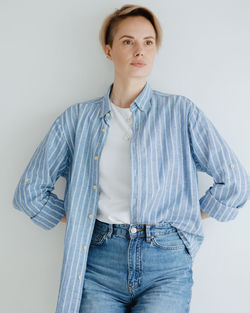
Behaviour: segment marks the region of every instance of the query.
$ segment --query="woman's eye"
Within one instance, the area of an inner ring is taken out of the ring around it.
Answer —
[[[130,42],[132,42],[130,40],[127,40],[123,41],[123,43]]]
[[[152,45],[155,43],[153,41],[149,40],[147,40],[146,43],[146,45]],[[129,44],[133,42],[130,40],[124,40],[123,43],[126,44],[128,43]]]

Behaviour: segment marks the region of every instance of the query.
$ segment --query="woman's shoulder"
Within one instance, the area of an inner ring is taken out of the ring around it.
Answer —
[[[104,96],[99,96],[101,97],[98,97],[87,100],[74,103],[68,106],[60,115],[63,118],[70,118],[72,121],[79,118],[81,115],[88,112],[89,114],[91,110],[95,110],[99,108],[101,108],[101,103],[102,105]]]
[[[170,93],[153,89],[153,95],[157,103],[170,104],[175,108],[180,108],[178,107],[185,108],[189,108],[191,109],[195,107],[196,106],[193,101],[189,97],[182,94],[174,93]]]

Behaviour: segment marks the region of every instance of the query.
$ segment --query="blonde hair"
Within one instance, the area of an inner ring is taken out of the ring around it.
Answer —
[[[121,7],[121,8],[116,10],[105,18],[102,24],[99,34],[99,39],[105,53],[105,44],[109,44],[112,49],[112,47],[114,36],[120,21],[130,16],[142,16],[149,20],[154,28],[156,35],[156,41],[157,51],[160,47],[162,42],[162,29],[160,24],[157,18],[150,10],[145,7],[136,5],[126,4]]]

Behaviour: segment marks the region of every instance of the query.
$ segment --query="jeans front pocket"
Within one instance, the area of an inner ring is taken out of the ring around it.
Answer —
[[[91,240],[90,245],[95,246],[100,246],[104,244],[102,243],[104,243],[107,236],[106,232],[104,231],[98,230],[95,228],[93,232]]]
[[[185,249],[185,246],[176,229],[171,232],[162,234],[156,234],[153,236],[152,237],[152,244],[159,248],[162,249],[174,250]]]

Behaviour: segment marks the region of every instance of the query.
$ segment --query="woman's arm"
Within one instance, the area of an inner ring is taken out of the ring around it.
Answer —
[[[62,116],[59,116],[52,125],[49,131],[37,148],[34,153],[19,181],[14,194],[13,203],[14,207],[28,215],[34,223],[45,229],[51,229],[58,223],[65,214],[64,201],[58,198],[56,194],[53,193],[55,183],[60,176],[67,177],[69,150],[65,137],[62,124]]]
[[[213,124],[197,106],[189,99],[191,105],[189,115],[189,129],[190,143],[192,155],[196,165],[197,170],[202,171],[213,177],[214,183],[205,193],[205,194],[200,200],[200,207],[202,211],[202,216],[205,216],[204,213],[220,221],[228,221],[234,219],[238,213],[240,208],[246,203],[250,196],[250,178],[247,172],[225,140],[219,133]]]

